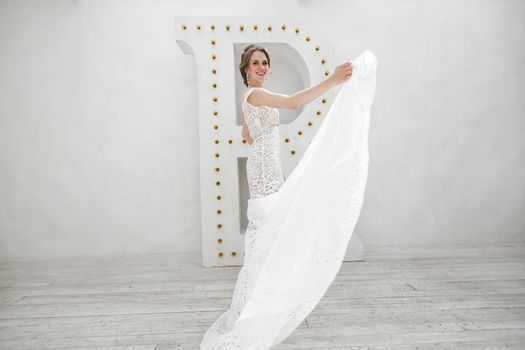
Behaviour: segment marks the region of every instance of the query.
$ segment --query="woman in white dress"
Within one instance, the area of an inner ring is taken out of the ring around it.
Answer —
[[[283,175],[280,156],[279,115],[278,108],[297,109],[312,101],[333,87],[351,80],[354,67],[350,60],[338,66],[330,77],[313,86],[289,96],[268,91],[262,87],[270,68],[270,57],[266,48],[251,44],[244,49],[239,67],[244,83],[248,88],[242,102],[244,121],[242,135],[251,146],[246,166],[250,197],[248,201],[248,224],[245,234],[245,256],[234,290],[231,305],[208,329],[200,344],[200,350],[266,350],[281,342],[298,326],[317,304],[337,273],[360,210],[367,175],[368,153],[367,143],[368,127],[368,111],[375,89],[375,57],[369,50],[359,57],[363,83],[360,89],[350,89],[346,84],[332,105],[331,109],[299,163],[285,182]],[[335,147],[344,147],[338,153]],[[340,116],[354,112],[352,116]]]
[[[246,166],[250,198],[257,198],[265,196],[278,190],[284,182],[280,160],[279,114],[278,108],[283,109],[298,109],[305,105],[338,84],[342,83],[350,78],[352,74],[352,63],[348,61],[337,67],[333,75],[316,85],[290,96],[271,92],[263,88],[263,84],[268,74],[270,67],[270,57],[266,49],[260,46],[252,45],[246,47],[241,59],[240,68],[244,83],[248,87],[242,103],[242,110],[244,114],[243,136],[251,146],[250,152]]]

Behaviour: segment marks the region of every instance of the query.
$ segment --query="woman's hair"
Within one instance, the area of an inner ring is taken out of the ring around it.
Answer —
[[[245,71],[249,65],[250,61],[250,58],[253,52],[260,51],[264,53],[266,57],[268,62],[268,66],[270,67],[270,57],[267,51],[264,47],[254,44],[252,44],[247,46],[241,56],[241,60],[239,66],[240,72],[242,76],[244,84],[248,87],[247,75]]]

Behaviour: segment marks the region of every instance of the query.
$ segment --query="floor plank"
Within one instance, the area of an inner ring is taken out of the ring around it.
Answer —
[[[500,242],[487,244],[425,245],[403,246],[399,245],[367,246],[365,252],[365,261],[344,263],[329,290],[314,310],[289,338],[277,346],[277,350],[308,349],[402,350],[487,349],[525,349],[525,242]],[[28,258],[0,259],[0,349],[98,349],[111,350],[132,349],[141,350],[196,349],[205,330],[228,307],[240,267],[201,268],[199,253],[173,254],[124,254],[109,256],[71,256],[36,259]]]

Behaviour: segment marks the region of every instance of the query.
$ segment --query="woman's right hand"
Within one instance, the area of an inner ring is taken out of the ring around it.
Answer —
[[[351,60],[349,59],[348,61],[344,63],[337,66],[333,74],[331,75],[329,79],[331,79],[334,84],[335,85],[343,83],[351,78],[353,68]]]

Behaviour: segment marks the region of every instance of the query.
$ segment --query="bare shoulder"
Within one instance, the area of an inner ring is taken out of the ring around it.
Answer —
[[[290,96],[283,94],[273,92],[266,89],[258,87],[256,88],[248,95],[247,100],[251,105],[258,106],[264,106],[276,108],[293,108]]]

